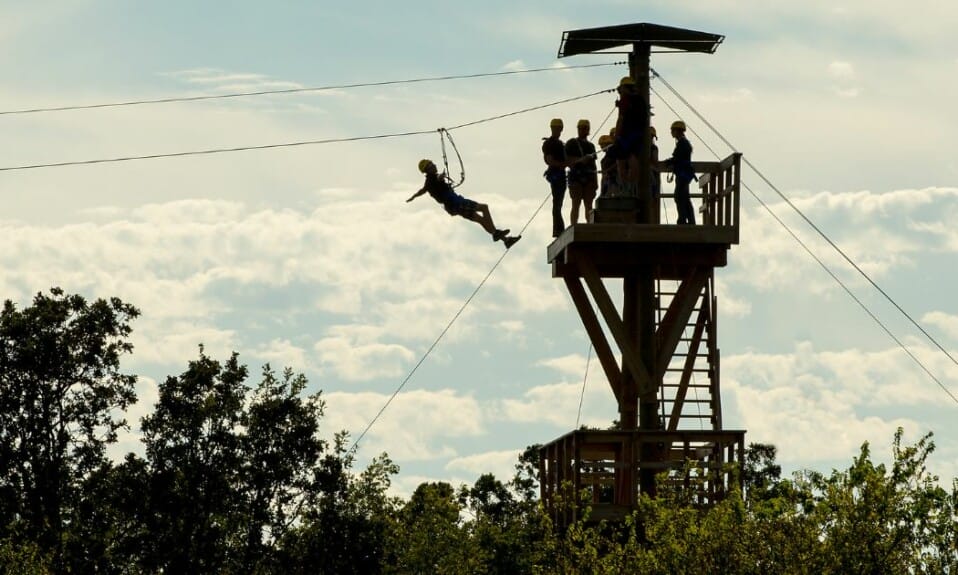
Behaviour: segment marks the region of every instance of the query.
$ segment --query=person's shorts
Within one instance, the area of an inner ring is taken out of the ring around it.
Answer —
[[[476,202],[455,194],[453,201],[444,204],[444,208],[450,216],[470,216],[478,212],[479,208],[479,204]]]
[[[595,198],[598,187],[598,184],[594,180],[581,182],[580,181],[570,180],[568,189],[571,199],[576,200],[591,200]]]

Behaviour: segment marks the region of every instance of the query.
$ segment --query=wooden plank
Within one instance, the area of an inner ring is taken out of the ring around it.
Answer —
[[[722,408],[720,386],[720,354],[717,345],[717,320],[718,316],[717,303],[717,296],[714,295],[714,277],[710,279],[709,288],[712,304],[710,310],[710,326],[708,344],[708,349],[712,374],[710,384],[713,388],[710,390],[713,400],[713,404],[712,408],[715,427],[721,430],[722,426]]]
[[[565,277],[564,280],[591,342],[615,397],[618,403],[621,397],[621,372],[615,357],[580,280],[576,278]]]
[[[616,309],[605,287],[591,262],[583,259],[578,261],[581,275],[585,280],[600,311],[622,354],[624,363],[631,373],[636,384],[640,395],[654,390],[654,386],[649,373],[633,345],[625,326]]]
[[[566,249],[573,245],[578,246],[600,243],[603,247],[619,245],[630,248],[638,244],[666,244],[670,243],[685,244],[729,244],[729,238],[737,238],[736,234],[726,226],[654,224],[600,223],[581,223],[569,227],[547,247],[547,261],[551,263],[562,257]]]

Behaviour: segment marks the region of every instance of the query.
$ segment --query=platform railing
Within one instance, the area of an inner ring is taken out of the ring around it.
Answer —
[[[744,431],[722,430],[680,431],[646,430],[575,430],[540,448],[540,486],[542,499],[558,524],[567,524],[583,516],[583,505],[590,507],[589,520],[621,519],[637,507],[640,487],[638,482],[642,471],[649,470],[658,475],[663,487],[684,493],[691,504],[702,506],[713,505],[724,498],[739,478],[734,472],[744,459]]]
[[[693,181],[690,185],[690,195],[693,200],[700,200],[698,211],[698,224],[706,226],[738,228],[739,222],[741,167],[741,153],[734,153],[720,162],[693,162],[692,165],[698,178],[697,182]],[[661,199],[673,199],[675,194],[667,189],[673,185],[662,180]],[[663,175],[672,171],[663,166]],[[699,192],[693,191],[697,183]]]

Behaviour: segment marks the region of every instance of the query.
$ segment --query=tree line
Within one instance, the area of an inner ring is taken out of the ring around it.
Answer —
[[[288,369],[278,373],[267,365],[253,378],[236,353],[217,361],[201,348],[182,373],[162,380],[155,409],[140,421],[144,455],[130,453],[117,462],[106,454],[120,430],[129,427],[124,414],[135,401],[136,376],[122,371],[120,361],[134,350],[129,340],[138,309],[115,298],[91,301],[54,287],[21,309],[8,300],[0,313],[0,573],[277,573],[360,574],[745,573],[958,573],[958,483],[945,487],[925,466],[935,447],[930,434],[910,445],[903,443],[901,429],[893,439],[891,464],[875,463],[867,442],[848,467],[825,474],[806,470],[784,479],[772,445],[750,444],[741,473],[743,487],[715,507],[701,508],[684,491],[663,489],[655,499],[643,497],[631,518],[614,524],[590,522],[586,502],[568,501],[580,506],[584,518],[570,525],[554,526],[538,497],[538,446],[530,446],[518,459],[513,477],[500,479],[484,473],[471,486],[427,481],[406,499],[390,495],[391,481],[400,471],[385,452],[358,470],[344,432],[331,435],[321,427],[325,410],[321,393],[307,394],[307,378]]]

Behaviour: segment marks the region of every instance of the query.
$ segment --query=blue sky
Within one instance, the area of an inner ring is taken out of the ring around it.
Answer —
[[[89,1],[0,3],[0,110],[339,84],[618,61],[621,55],[555,59],[562,30],[646,21],[727,35],[715,55],[655,55],[652,65],[949,351],[958,356],[958,307],[954,301],[958,167],[951,132],[957,123],[958,54],[949,29],[958,8],[923,0],[909,4],[862,2],[645,2],[488,2],[471,5],[435,2],[271,3],[138,3]],[[33,294],[55,285],[93,297],[118,296],[142,308],[128,369],[142,375],[133,421],[150,410],[158,381],[185,368],[201,342],[215,358],[237,350],[254,371],[265,362],[303,372],[328,401],[324,431],[362,431],[502,253],[476,226],[446,216],[429,198],[403,203],[420,184],[417,160],[441,154],[436,135],[111,164],[0,173],[0,296],[25,304]],[[952,423],[958,407],[747,194],[743,195],[742,243],[731,250],[728,267],[717,271],[725,427],[748,429],[747,440],[776,443],[787,470],[846,464],[864,440],[886,456],[897,425],[911,438],[933,430],[939,447],[932,468],[947,478],[958,476],[958,440]],[[569,432],[575,423],[589,344],[567,295],[545,262],[550,223],[543,212],[367,436],[359,452],[362,460],[387,450],[403,468],[395,489],[406,494],[422,480],[472,481],[486,470],[508,477],[519,449]],[[1,116],[0,167],[437,129],[610,88],[626,70],[619,66],[480,79],[127,108]],[[612,109],[613,96],[605,95],[455,131],[466,166],[465,195],[490,204],[497,222],[517,230],[530,218],[546,195],[539,146],[551,117],[590,118],[596,127]],[[841,260],[749,169],[744,178],[951,391],[958,394],[958,369]],[[604,426],[617,416],[611,394],[594,362],[586,386],[581,422]],[[652,84],[692,127],[696,159],[711,159],[706,143],[724,156],[730,151],[656,81]],[[676,117],[663,102],[653,97],[659,133]],[[138,449],[135,427],[116,450]]]

